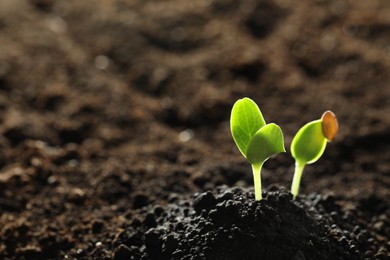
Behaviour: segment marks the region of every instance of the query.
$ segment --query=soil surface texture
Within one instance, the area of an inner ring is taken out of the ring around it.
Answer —
[[[300,0],[196,0],[117,0],[62,1],[46,0],[0,0],[0,259],[300,259],[390,259],[390,0]],[[254,201],[252,169],[236,147],[230,133],[229,121],[231,109],[236,99],[249,96],[258,104],[267,122],[276,122],[283,130],[287,151],[267,161],[262,169],[263,201]],[[332,110],[338,117],[341,130],[319,161],[305,168],[298,198],[294,200],[289,192],[295,164],[288,149],[295,134],[305,123],[319,118],[325,110]]]

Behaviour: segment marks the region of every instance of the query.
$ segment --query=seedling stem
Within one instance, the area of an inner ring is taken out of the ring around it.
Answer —
[[[262,198],[261,181],[261,175],[260,175],[263,164],[255,164],[257,165],[252,165],[253,176],[254,180],[255,200],[261,200]]]
[[[304,168],[306,164],[304,162],[296,161],[294,175],[292,184],[291,191],[295,200],[299,192],[300,183],[303,171]]]

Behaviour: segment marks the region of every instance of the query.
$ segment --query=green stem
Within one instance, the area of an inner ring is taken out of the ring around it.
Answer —
[[[255,164],[257,165],[252,165],[253,176],[254,180],[255,200],[259,201],[260,200],[262,199],[261,181],[261,173],[262,165],[264,164]]]
[[[297,161],[296,160],[295,166],[295,170],[292,184],[291,188],[291,192],[293,195],[294,199],[296,198],[299,192],[299,189],[302,175],[304,167],[305,167],[305,163]]]

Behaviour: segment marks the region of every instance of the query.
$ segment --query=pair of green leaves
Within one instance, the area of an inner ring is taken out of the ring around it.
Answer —
[[[285,152],[283,136],[282,132],[279,126],[273,123],[266,124],[261,112],[255,102],[248,98],[244,98],[239,100],[234,104],[231,115],[231,130],[233,138],[238,148],[245,158],[253,165],[261,165],[271,156],[281,152]]]

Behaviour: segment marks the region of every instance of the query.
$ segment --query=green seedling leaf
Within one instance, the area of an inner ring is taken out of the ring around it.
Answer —
[[[306,164],[310,164],[316,162],[322,155],[326,147],[327,141],[332,141],[338,132],[338,124],[337,119],[333,112],[327,110],[322,116],[320,120],[316,120],[308,123],[300,129],[293,139],[291,146],[291,152],[296,162],[294,176],[291,189],[291,192],[295,199],[298,194],[303,170]]]
[[[254,165],[263,164],[266,160],[272,156],[282,152],[285,152],[283,134],[280,127],[274,123],[270,123],[258,130],[252,138],[248,146],[247,153],[247,159],[250,163]]]
[[[317,120],[307,124],[301,128],[295,136],[292,142],[291,147],[291,153],[295,160],[306,164],[310,164],[316,162],[320,158],[324,151],[326,146],[327,140],[324,135],[322,131],[322,120]]]
[[[246,156],[247,148],[253,135],[262,127],[266,124],[261,112],[255,102],[248,98],[244,98],[237,101],[234,105],[231,114],[230,124],[231,128],[231,132],[234,140],[238,148],[245,158]]]
[[[243,155],[252,165],[252,169],[254,178],[255,194],[255,200],[262,200],[261,185],[261,180],[260,175],[262,166],[267,159],[273,155],[285,151],[284,146],[283,135],[280,127],[273,123],[266,125],[265,121],[260,110],[254,101],[248,98],[244,98],[237,101],[234,105],[232,110],[230,122],[232,135],[235,142],[238,148]]]

